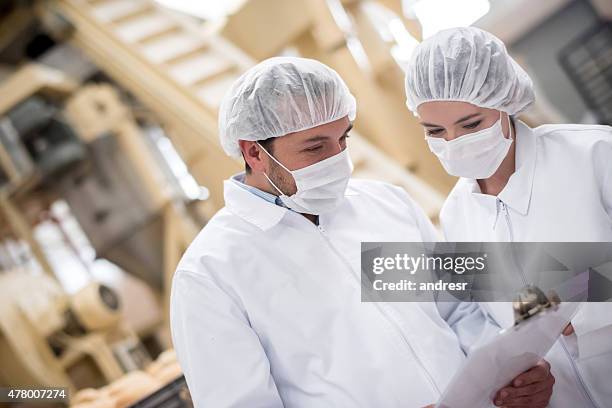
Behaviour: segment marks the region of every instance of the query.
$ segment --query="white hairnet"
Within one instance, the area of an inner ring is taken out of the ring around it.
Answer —
[[[417,46],[410,59],[406,74],[407,107],[416,114],[417,107],[424,102],[444,100],[467,102],[480,107],[495,109],[514,115],[528,108],[534,101],[533,85],[528,75],[509,55],[502,41],[490,33],[474,27],[463,27],[440,31]]]
[[[315,60],[293,57],[275,57],[261,62],[244,73],[232,86],[224,97],[219,110],[219,134],[222,147],[229,156],[240,157],[240,151],[238,140],[256,141],[286,135],[290,133],[311,128],[340,119],[348,115],[350,121],[354,120],[356,113],[356,102],[346,85],[334,70]]]

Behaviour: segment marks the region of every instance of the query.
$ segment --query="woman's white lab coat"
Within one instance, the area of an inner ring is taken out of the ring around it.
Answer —
[[[369,303],[360,301],[360,241],[436,241],[435,231],[423,213],[401,189],[377,182],[351,180],[343,205],[331,214],[321,217],[318,227],[299,214],[265,201],[230,180],[225,183],[226,207],[213,217],[185,253],[174,276],[171,299],[171,325],[174,344],[196,407],[417,407],[434,403],[465,357],[454,333],[440,315],[434,303]]]
[[[443,206],[440,218],[447,241],[463,241],[568,242],[591,241],[612,242],[612,128],[607,126],[587,125],[546,125],[533,129],[516,120],[516,170],[499,196],[483,195],[476,180],[460,179]],[[612,407],[612,303],[584,303],[572,323],[577,334],[560,340],[548,356],[557,379],[551,407],[580,407],[585,406]],[[511,305],[505,303],[492,303],[484,305],[500,324],[507,327],[512,323]]]

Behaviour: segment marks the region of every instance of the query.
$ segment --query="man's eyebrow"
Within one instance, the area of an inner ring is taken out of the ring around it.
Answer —
[[[309,138],[303,141],[302,143],[308,143],[315,142],[328,139],[328,136],[318,135]]]
[[[454,124],[458,124],[464,121],[472,118],[481,114],[482,113],[475,113],[471,114],[461,118],[454,123]],[[421,122],[421,125],[425,127],[433,127],[438,128],[442,128],[445,126],[442,126],[425,122]]]
[[[302,143],[309,143],[316,142],[321,140],[325,140],[329,138],[328,136],[321,135],[317,135],[312,137],[311,137],[303,141]],[[344,132],[344,134],[348,133],[353,128],[353,124],[351,123]]]

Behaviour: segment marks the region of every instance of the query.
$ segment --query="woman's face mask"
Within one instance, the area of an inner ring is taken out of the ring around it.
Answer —
[[[491,177],[499,167],[508,152],[513,141],[512,132],[507,140],[504,136],[501,121],[503,115],[500,111],[500,117],[491,127],[461,136],[449,141],[439,137],[425,137],[431,151],[437,156],[447,173],[455,176],[476,179],[485,179]],[[511,133],[510,117],[508,116],[509,129]]]
[[[272,181],[265,172],[264,175],[270,183],[278,192],[283,203],[296,212],[317,215],[323,214],[337,208],[344,198],[347,185],[353,170],[353,166],[347,148],[337,154],[308,166],[292,171],[287,168],[258,143],[262,150],[281,167],[291,174],[294,179],[297,189],[296,193],[290,196],[285,195]]]

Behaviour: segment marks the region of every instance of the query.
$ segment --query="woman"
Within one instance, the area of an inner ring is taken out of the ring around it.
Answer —
[[[533,86],[529,77],[508,54],[503,43],[491,34],[476,28],[457,28],[440,32],[419,45],[411,57],[406,76],[407,107],[419,117],[426,131],[426,142],[448,173],[460,178],[444,204],[439,218],[447,241],[541,241],[560,242],[593,241],[612,242],[612,127],[592,125],[547,125],[532,129],[514,117],[534,102]],[[557,381],[551,402],[553,407],[612,407],[612,303],[585,303],[548,356]],[[512,323],[511,307],[506,303],[485,304],[494,320],[506,328]]]

